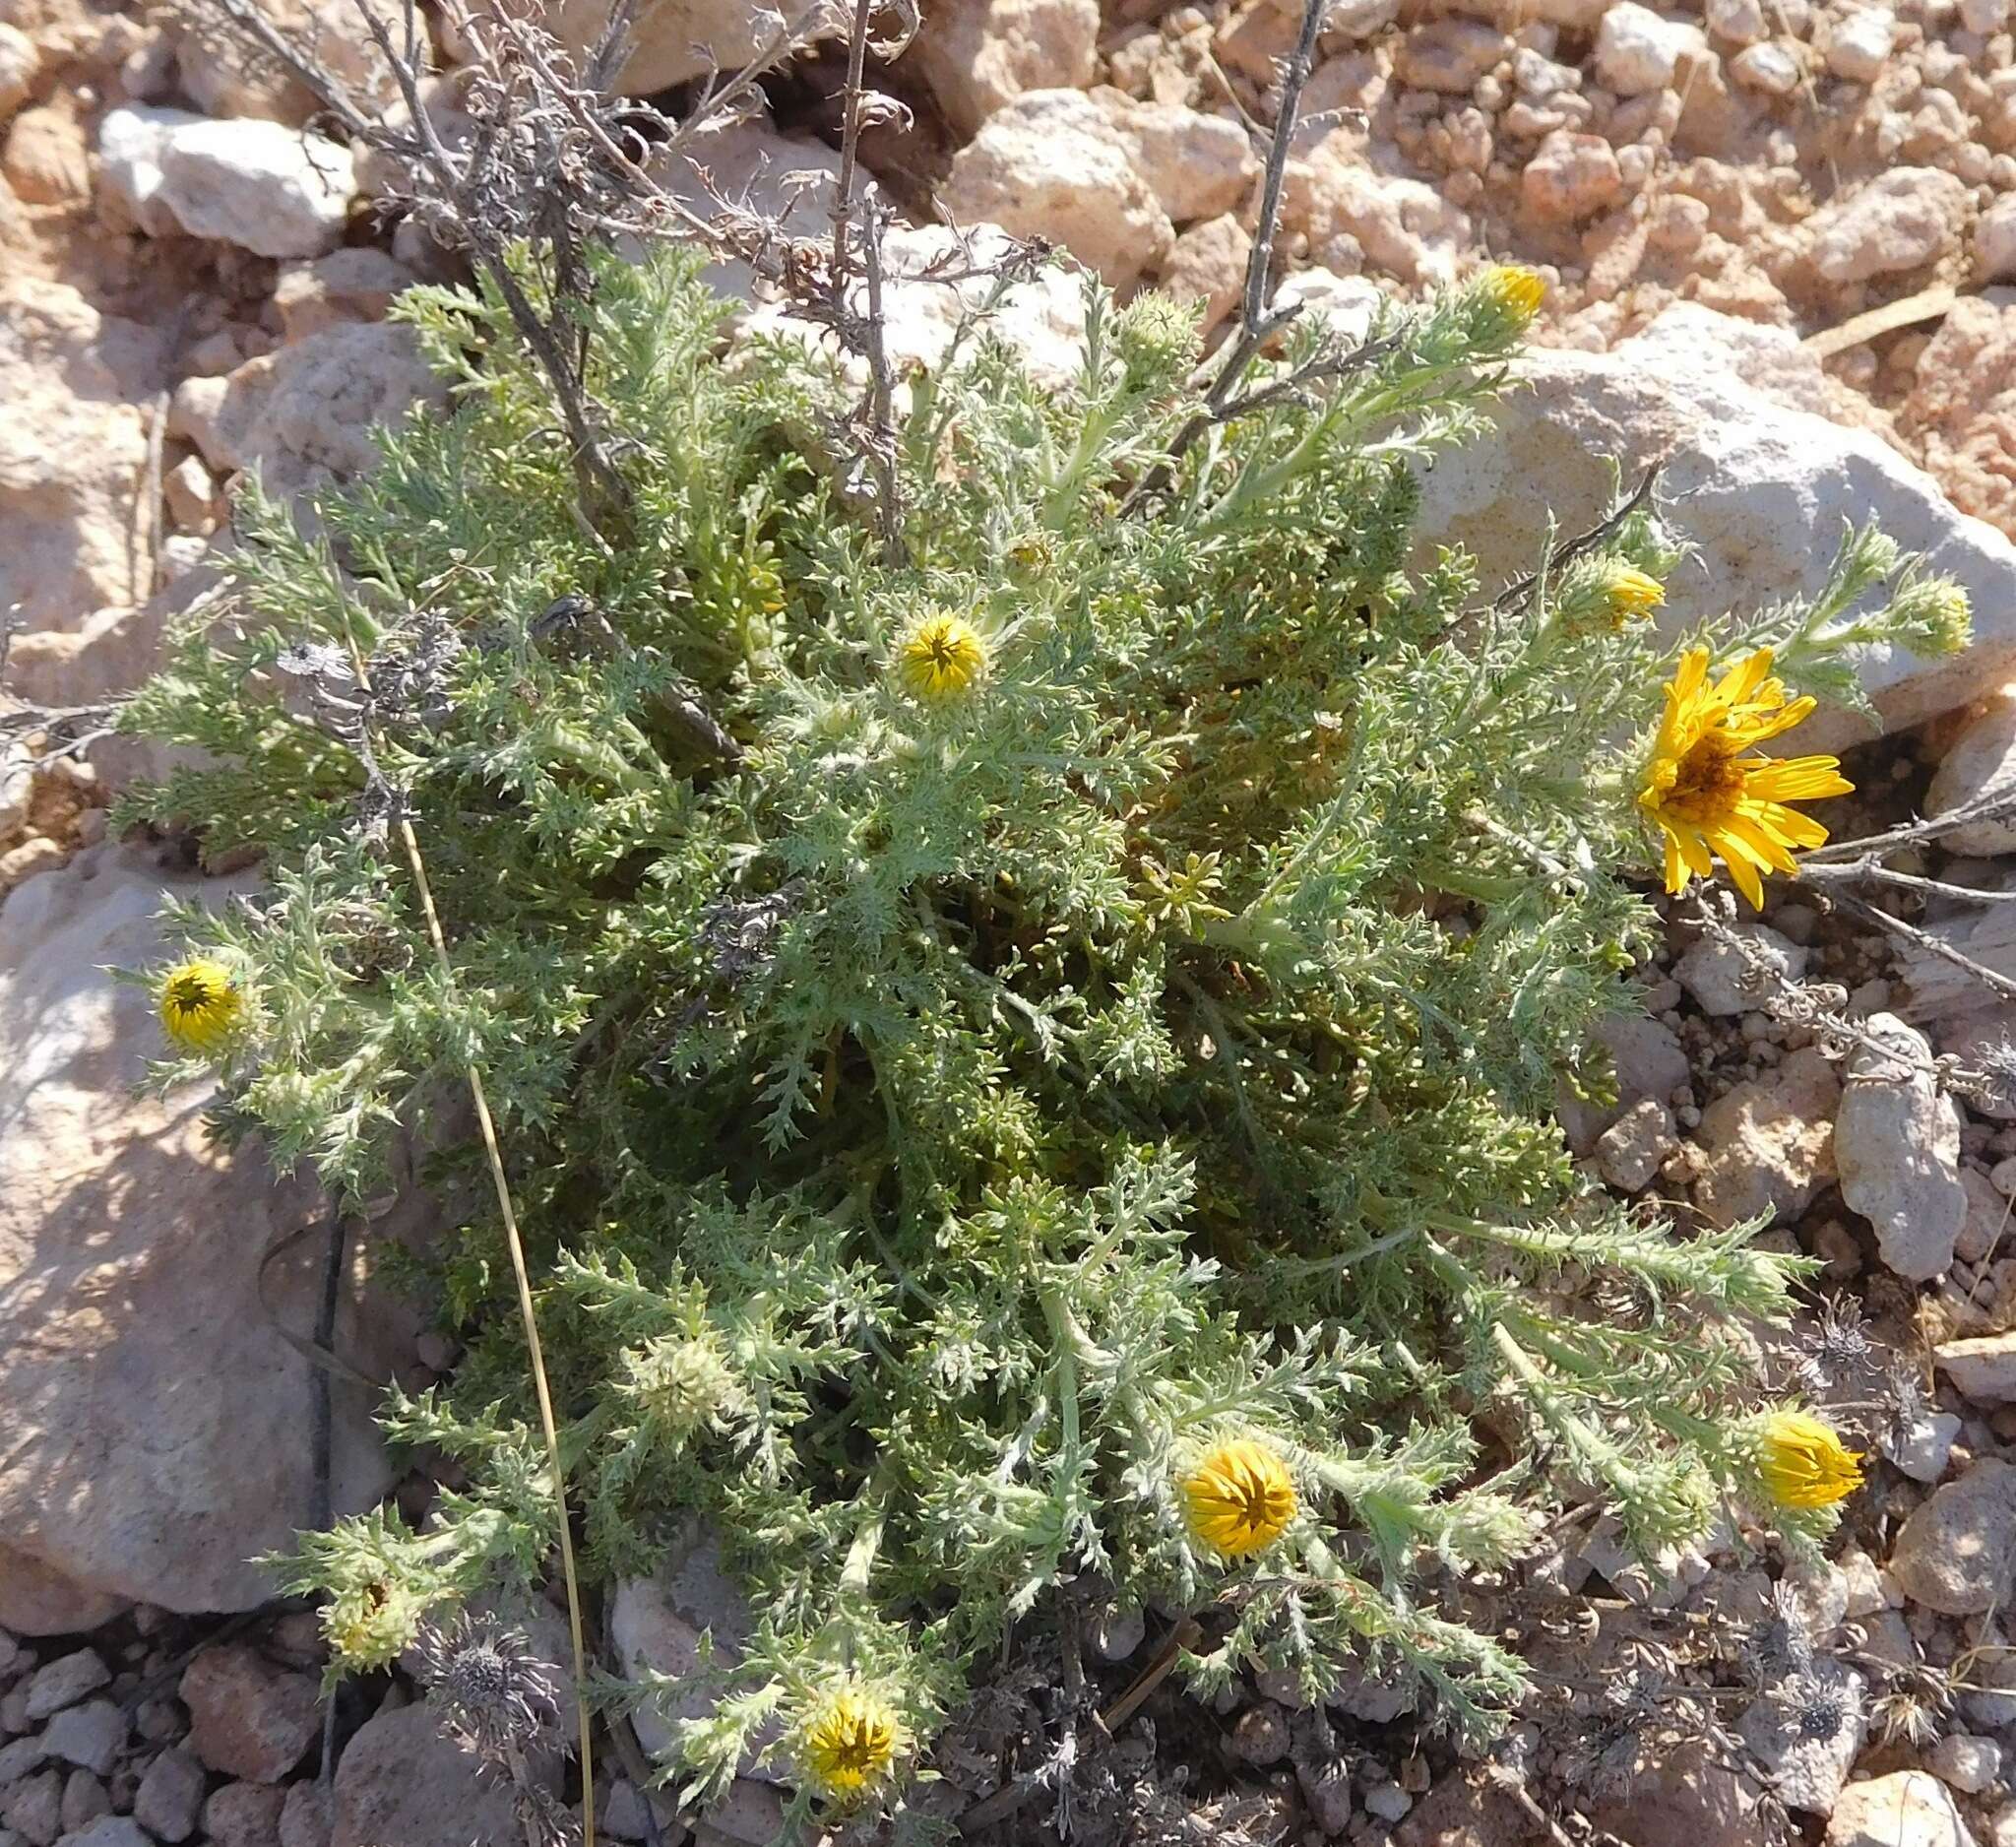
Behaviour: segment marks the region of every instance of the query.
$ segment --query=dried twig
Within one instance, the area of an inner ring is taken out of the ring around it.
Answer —
[[[1273,304],[1272,268],[1287,165],[1297,129],[1301,100],[1330,0],[1305,0],[1300,31],[1283,74],[1281,97],[1264,175],[1261,198],[1247,265],[1237,333],[1205,394],[1205,405],[1180,427],[1166,458],[1127,495],[1122,512],[1133,512],[1166,490],[1176,463],[1204,433],[1321,375],[1313,365],[1302,379],[1279,381],[1244,400],[1237,395],[1242,380],[1267,344],[1300,313],[1300,303],[1279,308]],[[1327,355],[1324,363],[1365,362],[1371,356],[1362,346],[1356,355]]]
[[[163,390],[151,408],[147,458],[133,512],[129,548],[129,591],[135,602],[146,602],[159,586],[160,560],[164,524],[162,498],[164,441],[171,395]]]
[[[1940,815],[1901,824],[1877,834],[1823,844],[1806,854],[1801,862],[1804,867],[1849,858],[1861,859],[1935,840],[1974,823],[2016,816],[2016,793],[2005,793],[1984,796]]]
[[[1494,601],[1493,608],[1506,612],[1524,605],[1543,581],[1556,570],[1607,542],[1631,516],[1650,502],[1663,465],[1656,463],[1647,468],[1633,491],[1617,503],[1601,521],[1574,539],[1550,547],[1539,570],[1508,585]]]

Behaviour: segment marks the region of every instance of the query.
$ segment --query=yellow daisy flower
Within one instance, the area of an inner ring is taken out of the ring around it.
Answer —
[[[1190,1532],[1202,1544],[1227,1559],[1241,1559],[1269,1549],[1282,1535],[1296,1511],[1297,1497],[1291,1475],[1279,1454],[1262,1441],[1244,1438],[1222,1441],[1202,1456],[1181,1483]]]
[[[888,1779],[907,1741],[901,1720],[883,1700],[861,1687],[848,1686],[831,1693],[812,1717],[804,1733],[801,1754],[803,1771],[819,1795],[842,1805],[858,1800]]]
[[[1860,1454],[1848,1449],[1837,1433],[1827,1424],[1803,1411],[1782,1411],[1767,1418],[1760,1431],[1760,1473],[1773,1501],[1787,1508],[1823,1508],[1843,1501],[1861,1485]]]
[[[1668,892],[1682,892],[1692,876],[1711,877],[1716,854],[1754,908],[1763,908],[1761,870],[1796,872],[1791,849],[1817,847],[1828,839],[1828,829],[1786,804],[1849,793],[1854,786],[1838,774],[1839,758],[1826,754],[1785,760],[1742,753],[1794,728],[1814,710],[1811,696],[1789,700],[1782,682],[1770,676],[1771,651],[1758,650],[1712,685],[1707,681],[1708,650],[1687,652],[1667,691],[1665,716],[1640,784],[1639,804],[1666,835],[1665,877]]]
[[[1479,286],[1512,324],[1522,330],[1531,324],[1544,301],[1546,290],[1545,279],[1537,271],[1524,265],[1499,264],[1491,266],[1482,273]]]
[[[983,675],[989,663],[985,644],[972,624],[959,615],[938,612],[922,618],[898,647],[894,664],[899,678],[912,695],[930,704],[965,695]]]
[[[245,998],[230,968],[214,959],[194,958],[173,966],[162,978],[158,992],[158,1013],[167,1036],[185,1050],[202,1053],[213,1050],[230,1035],[242,1016]]]

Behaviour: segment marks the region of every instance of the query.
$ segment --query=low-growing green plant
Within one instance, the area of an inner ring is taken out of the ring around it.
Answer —
[[[1902,562],[1874,534],[1853,535],[1824,596],[1671,641],[1649,619],[1680,552],[1647,502],[1570,544],[1534,533],[1535,578],[1486,603],[1466,557],[1418,543],[1418,469],[1443,445],[1479,439],[1538,280],[1501,269],[1418,311],[1387,310],[1354,358],[1320,322],[1294,329],[1236,418],[1200,417],[1195,317],[1153,294],[1122,307],[1088,287],[1083,367],[1068,387],[1035,379],[982,314],[948,362],[905,377],[887,460],[898,518],[848,461],[857,386],[814,341],[734,338],[689,258],[597,262],[588,379],[632,501],[614,542],[588,521],[543,383],[494,297],[424,287],[401,303],[455,399],[386,437],[383,469],[321,507],[318,539],[248,494],[230,588],[126,720],[200,754],[140,803],[220,849],[265,849],[269,894],[220,916],[181,916],[198,966],[174,1005],[223,1085],[223,1115],[356,1202],[383,1188],[388,1152],[475,1065],[494,1105],[535,1268],[566,1466],[591,1577],[648,1571],[680,1516],[713,1516],[757,1621],[668,1767],[704,1793],[767,1752],[815,1800],[896,1807],[977,1662],[1062,1584],[1214,1615],[1186,1671],[1206,1690],[1253,1661],[1291,1670],[1315,1694],[1351,1660],[1419,1677],[1451,1724],[1485,1732],[1522,1689],[1520,1662],[1438,1601],[1434,1579],[1517,1558],[1568,1481],[1598,1488],[1646,1551],[1698,1538],[1734,1497],[1810,1543],[1856,1475],[1830,1431],[1759,1405],[1746,1317],[1783,1317],[1799,1265],[1733,1231],[1680,1232],[1579,1181],[1552,1113],[1560,1084],[1603,1094],[1593,1028],[1632,1002],[1619,975],[1651,944],[1663,827],[1674,883],[1732,854],[1745,872],[1810,838],[1775,799],[1826,794],[1740,752],[1799,716],[1768,665],[1850,695],[1841,651],[1873,640],[1952,644],[1965,608],[1949,585],[1915,577],[1885,614],[1864,607]],[[452,1383],[389,1408],[387,1431],[456,1457],[466,1480],[419,1532],[383,1511],[303,1538],[285,1581],[322,1593],[340,1667],[382,1665],[472,1591],[543,1570],[555,1515],[497,1224],[476,1216],[440,1255],[442,1314],[470,1343]],[[392,829],[411,822],[453,962],[444,973]]]

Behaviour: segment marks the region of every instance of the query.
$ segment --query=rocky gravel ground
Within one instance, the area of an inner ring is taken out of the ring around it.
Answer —
[[[1381,294],[1417,295],[1493,257],[1541,266],[1550,307],[1497,447],[1450,459],[1427,483],[1428,530],[1477,551],[1488,579],[1523,569],[1547,507],[1600,509],[1609,469],[1660,462],[1700,558],[1670,589],[1674,621],[1815,583],[1845,519],[1874,518],[1970,587],[1980,640],[1959,663],[1871,662],[1880,728],[1824,716],[1863,794],[1829,822],[1856,833],[2016,788],[2016,61],[2008,0],[1336,3],[1289,167],[1281,253],[1307,310],[1360,325]],[[1849,1715],[1814,1749],[1730,1707],[1739,1768],[1707,1732],[1591,1772],[1581,1710],[1540,1711],[1491,1760],[1462,1760],[1416,1723],[1405,1694],[1367,1684],[1321,1712],[1262,1684],[1212,1713],[1158,1693],[1140,1774],[1220,1840],[1470,1843],[1619,1837],[1635,1847],[1742,1847],[1784,1832],[1836,1847],[2016,1847],[2016,1105],[1946,1081],[2016,1032],[2016,1004],[1940,959],[1950,942],[2016,983],[2016,922],[1934,893],[1904,908],[1925,940],[1901,947],[1802,884],[1733,930],[1677,912],[1665,953],[1639,972],[1646,1014],[1615,1027],[1616,1100],[1562,1103],[1576,1150],[1608,1188],[1721,1226],[1764,1213],[1860,1321],[1803,1330],[1812,1352],[1863,1342],[1860,1382],[1816,1381],[1880,1452],[1833,1562],[1779,1584],[1740,1539],[1649,1573],[1587,1520],[1518,1582],[1479,1588],[1567,1680],[1599,1681],[1655,1650],[1706,1710],[1729,1692],[1716,1638],[1793,1597]],[[175,843],[106,840],[105,804],[140,760],[116,738],[66,751],[16,728],[0,785],[0,1846],[429,1847],[513,1838],[508,1806],[441,1737],[407,1672],[350,1691],[326,1732],[314,1626],[245,1562],[310,1519],[309,1370],[276,1324],[309,1326],[314,1278],[258,1254],[313,1203],[200,1136],[197,1097],[133,1101],[154,1039],[143,997],[100,972],[149,960],[162,893],[218,903],[257,871],[194,864]],[[69,736],[148,670],[164,624],[205,590],[244,472],[296,498],[371,467],[370,427],[438,393],[386,307],[404,287],[456,270],[399,206],[400,176],[323,136],[298,86],[235,49],[198,10],[0,0],[0,584],[6,694],[70,711]],[[882,77],[916,118],[871,139],[866,161],[929,249],[938,216],[1052,240],[1118,288],[1155,285],[1230,314],[1249,248],[1276,74],[1301,11],[1284,0],[940,0],[912,55]],[[711,144],[711,184],[817,219],[837,69],[820,55],[766,84],[767,109]],[[609,1610],[608,1658],[671,1672],[740,1619],[700,1536]],[[652,93],[752,55],[762,22],[724,0],[674,0],[647,13],[625,85]],[[339,1344],[361,1370],[424,1385],[455,1356],[360,1268]],[[751,1778],[711,1817],[680,1817],[612,1783],[603,1823],[618,1840],[767,1841],[780,1798]],[[424,1507],[428,1479],[394,1481],[359,1390],[334,1388],[334,1499]],[[2010,888],[2016,826],[1989,821],[1915,850],[1918,870],[1961,886]],[[381,84],[343,0],[260,0],[365,95]],[[1068,367],[1077,291],[1055,276],[1026,287],[1016,317],[1033,364]],[[1099,1627],[1094,1673],[1124,1688],[1166,1636],[1154,1614]],[[948,332],[943,293],[916,289],[893,308],[899,351],[934,352]],[[435,19],[440,67],[424,98],[444,136],[459,123],[455,35]],[[433,1211],[415,1191],[376,1231],[418,1241]],[[1786,982],[1819,992],[1848,1033],[1782,1005]],[[556,1659],[565,1652],[544,1610],[517,1615]]]

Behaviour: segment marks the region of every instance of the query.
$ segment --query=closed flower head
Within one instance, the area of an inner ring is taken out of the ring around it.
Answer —
[[[398,1584],[382,1578],[368,1578],[341,1587],[323,1609],[320,1620],[323,1632],[339,1662],[354,1671],[372,1671],[391,1665],[416,1638],[422,1613],[421,1603]]]
[[[230,968],[214,959],[196,958],[175,965],[162,978],[158,992],[158,1011],[165,1032],[176,1045],[189,1051],[208,1052],[228,1038],[243,1014],[244,996]]]
[[[1620,627],[1626,622],[1649,615],[1665,603],[1664,587],[1657,579],[1638,569],[1615,562],[1606,573],[1605,590],[1608,610],[1614,625]]]
[[[1479,285],[1482,292],[1515,330],[1522,331],[1534,320],[1546,296],[1546,282],[1538,271],[1523,265],[1498,264],[1484,270]]]
[[[849,1685],[830,1693],[813,1713],[805,1730],[802,1751],[803,1770],[816,1792],[827,1800],[845,1805],[864,1798],[888,1779],[907,1741],[901,1721],[885,1701],[863,1688]]]
[[[1188,1524],[1194,1539],[1226,1559],[1241,1559],[1267,1550],[1280,1538],[1296,1511],[1296,1495],[1291,1475],[1279,1454],[1264,1442],[1241,1438],[1222,1442],[1205,1453],[1181,1482]]]
[[[970,691],[983,676],[989,661],[985,644],[972,624],[958,615],[942,612],[928,615],[916,624],[898,648],[894,665],[901,683],[914,697],[926,703],[939,703],[959,697]]]
[[[1860,1455],[1848,1449],[1837,1433],[1827,1424],[1803,1411],[1784,1411],[1771,1415],[1761,1426],[1759,1470],[1768,1494],[1779,1506],[1800,1509],[1824,1508],[1841,1502],[1861,1485]]]
[[[1688,651],[1667,690],[1665,716],[1641,779],[1639,805],[1665,834],[1665,875],[1667,891],[1680,893],[1693,876],[1710,877],[1717,855],[1753,907],[1762,910],[1762,871],[1796,872],[1792,849],[1818,847],[1829,837],[1825,827],[1787,804],[1852,792],[1836,757],[1816,755],[1790,759],[1748,754],[1754,746],[1793,729],[1815,709],[1812,697],[1789,699],[1782,682],[1770,676],[1771,652],[1760,649],[1710,685],[1706,648]]]
[[[1563,574],[1556,593],[1559,619],[1570,633],[1616,632],[1649,615],[1665,602],[1664,588],[1658,579],[1612,556],[1580,561]]]

